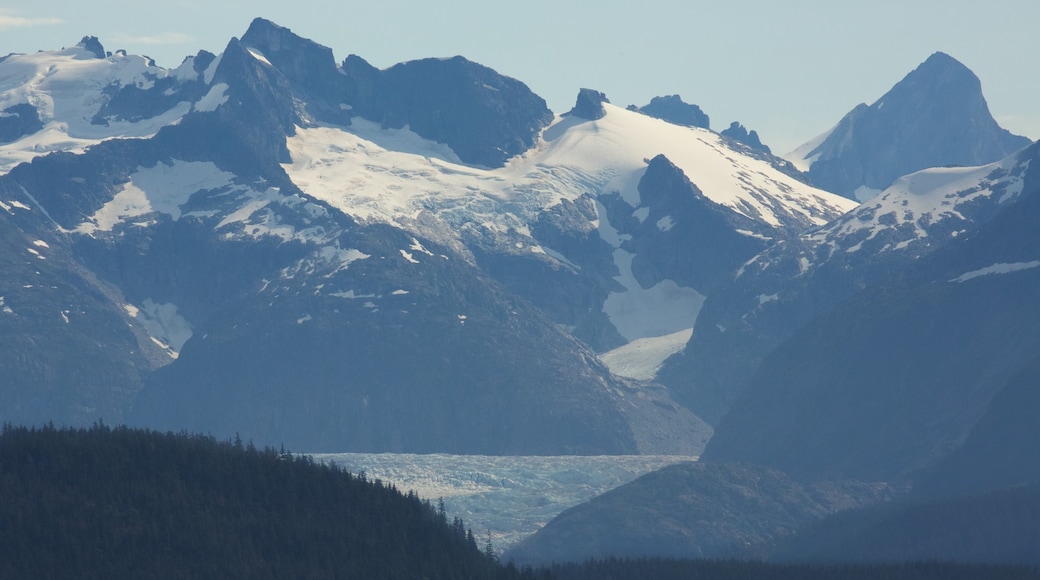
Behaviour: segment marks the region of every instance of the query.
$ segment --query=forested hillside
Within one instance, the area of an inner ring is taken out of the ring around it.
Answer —
[[[519,578],[517,570],[499,566],[484,553],[460,519],[450,523],[445,514],[413,494],[403,495],[392,486],[271,448],[260,450],[240,442],[219,442],[210,437],[97,426],[86,430],[5,426],[0,446],[0,578]]]

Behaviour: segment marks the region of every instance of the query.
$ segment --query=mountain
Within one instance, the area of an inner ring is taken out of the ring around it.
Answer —
[[[932,55],[874,103],[857,105],[834,128],[801,146],[786,157],[808,173],[811,183],[824,189],[852,198],[863,200],[890,186],[900,176],[931,167],[983,165],[1003,158],[1028,144],[1029,140],[1000,128],[991,115],[982,93],[980,80],[965,66],[945,53],[939,52]]]
[[[986,493],[928,501],[902,501],[839,513],[807,526],[776,548],[771,560],[790,562],[850,562],[873,563],[915,561],[930,561],[1035,566],[1040,562],[1040,528],[1036,524],[1040,515],[1040,486],[1034,484],[1002,489]]]
[[[658,376],[682,402],[711,423],[717,423],[740,396],[765,357],[807,323],[860,292],[917,263],[923,257],[967,235],[1013,204],[1031,186],[1027,174],[1040,152],[1035,145],[994,163],[974,168],[941,168],[925,170],[903,177],[883,193],[823,227],[771,246],[739,268],[737,275],[720,286],[706,301],[698,319],[698,327],[684,352],[667,361]]]
[[[914,495],[920,498],[942,498],[992,492],[1007,488],[1040,483],[1040,465],[1034,460],[1040,453],[1040,427],[1034,419],[1040,410],[1040,357],[1029,363],[1009,381],[994,397],[986,409],[985,413],[972,428],[969,436],[961,446],[915,482]]]
[[[802,486],[779,471],[749,465],[731,464],[682,463],[662,468],[561,513],[538,532],[505,553],[503,557],[522,563],[577,562],[608,557],[731,558],[760,557],[769,544],[793,533],[804,524],[823,518],[826,514],[881,499],[889,493],[885,487],[851,483],[824,483]]]
[[[992,218],[943,246],[887,280],[867,288],[812,321],[766,357],[747,390],[721,422],[702,458],[712,461],[746,461],[779,468],[798,480],[853,478],[872,482],[918,478],[964,443],[973,427],[986,428],[980,421],[991,404],[997,413],[999,392],[1018,374],[1026,372],[1040,351],[1040,314],[1033,295],[1040,282],[1040,240],[1033,225],[1040,216],[1040,164],[1029,163],[1019,179],[1021,194],[1010,191]],[[1028,451],[1029,445],[1008,434],[1002,441]],[[1036,398],[1012,393],[1007,393],[1025,405]],[[1040,147],[1032,146],[1020,159],[1034,156]]]
[[[337,64],[329,49],[261,18],[217,55],[200,52],[172,71],[120,52],[109,56],[95,39],[68,50],[9,56],[0,61],[0,104],[13,120],[0,151],[5,260],[19,265],[3,285],[2,349],[14,371],[4,421],[83,424],[101,418],[172,430],[189,429],[312,450],[540,454],[667,452],[697,455],[712,431],[658,384],[613,376],[595,352],[690,330],[703,298],[730,272],[769,244],[830,221],[853,205],[775,170],[777,159],[752,155],[706,129],[677,126],[597,100],[603,116],[553,115],[525,85],[463,58],[417,60],[378,71],[354,55]]]

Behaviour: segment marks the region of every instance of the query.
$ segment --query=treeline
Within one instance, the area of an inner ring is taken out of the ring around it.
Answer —
[[[551,573],[558,580],[1040,580],[1040,571],[1034,568],[990,565],[974,565],[932,562],[906,563],[901,564],[853,565],[774,564],[761,562],[733,560],[689,560],[656,558],[618,559],[613,558],[582,563],[556,564],[551,567]]]
[[[0,445],[0,578],[419,578],[466,579],[534,577],[533,572],[502,566],[480,548],[461,520],[448,521],[445,513],[413,494],[403,495],[390,485],[282,451],[195,435],[154,432],[98,425],[89,429],[3,427]]]

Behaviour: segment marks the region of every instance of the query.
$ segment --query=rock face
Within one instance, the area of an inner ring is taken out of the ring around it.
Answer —
[[[609,101],[604,93],[590,89],[582,88],[577,96],[575,106],[566,114],[587,120],[597,120],[603,118],[606,114],[602,103],[609,103]]]
[[[863,196],[886,188],[900,176],[929,167],[982,165],[998,160],[1027,145],[1030,141],[1000,128],[991,115],[982,93],[980,80],[961,63],[948,55],[937,51],[872,105],[861,104],[852,110],[821,140],[808,143],[786,157],[792,161],[808,165],[810,180],[819,187],[848,197]]]
[[[770,148],[762,143],[756,131],[752,130],[750,132],[742,125],[738,122],[734,121],[730,125],[728,129],[722,131],[720,134],[745,144],[753,149],[767,154],[771,154]]]
[[[650,103],[637,109],[641,113],[679,125],[710,129],[710,117],[702,111],[698,105],[685,103],[679,95],[653,97]]]
[[[380,123],[385,128],[399,129],[407,126],[420,136],[449,145],[463,162],[490,167],[501,167],[508,159],[525,151],[533,145],[539,133],[553,118],[543,99],[532,92],[523,83],[459,56],[448,59],[423,59],[399,64],[380,72],[358,56],[349,56],[342,65],[348,80],[347,103],[361,116]]]

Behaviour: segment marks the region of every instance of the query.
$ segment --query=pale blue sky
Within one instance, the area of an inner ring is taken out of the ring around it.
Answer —
[[[525,82],[557,112],[567,111],[581,86],[602,90],[616,105],[645,104],[655,95],[677,94],[703,108],[718,131],[736,119],[758,132],[780,154],[828,129],[858,102],[872,102],[934,51],[941,50],[960,60],[979,76],[992,112],[1005,127],[1034,139],[1040,138],[1040,77],[1033,63],[1038,52],[1034,31],[1040,20],[1040,3],[1035,0],[879,0],[853,3],[824,0],[693,2],[686,0],[517,1],[471,0],[412,1],[252,0],[170,0],[160,3],[138,0],[52,0],[42,3],[0,1],[0,54],[58,48],[73,44],[86,34],[98,36],[106,48],[153,56],[161,66],[173,67],[202,48],[219,54],[232,36],[241,36],[254,16],[263,16],[333,49],[338,61],[354,52],[382,69],[402,60],[460,54]]]

